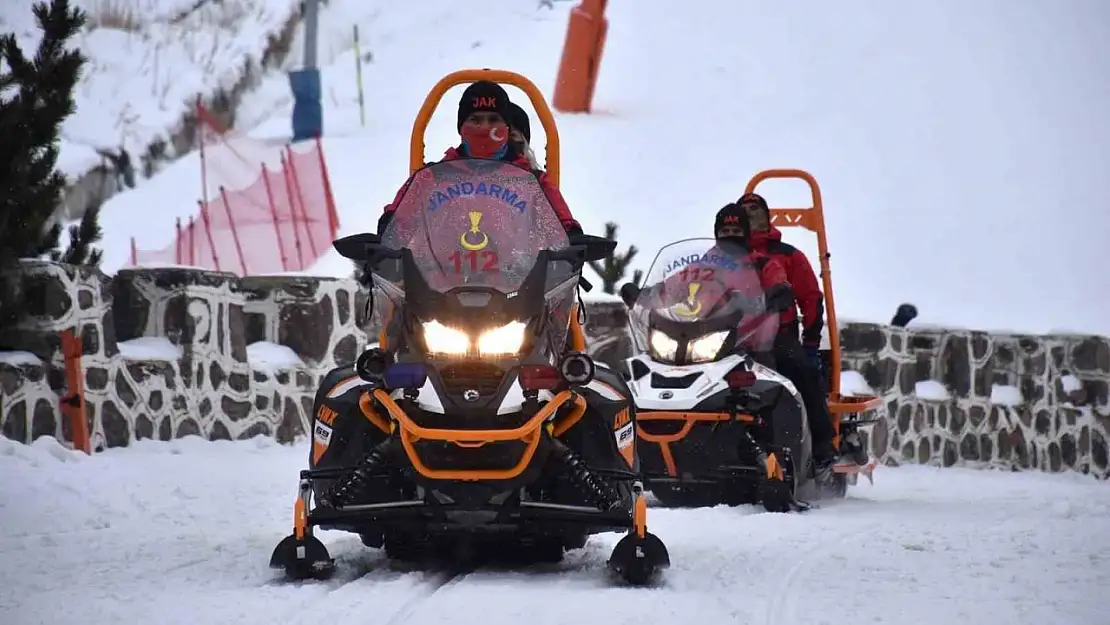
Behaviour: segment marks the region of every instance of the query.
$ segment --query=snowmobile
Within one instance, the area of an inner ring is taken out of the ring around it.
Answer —
[[[659,250],[641,287],[626,283],[620,292],[630,309],[629,323],[636,354],[626,360],[624,373],[637,405],[637,432],[647,489],[666,505],[688,506],[761,502],[768,511],[783,512],[805,506],[798,498],[812,483],[810,434],[801,397],[791,382],[772,368],[769,356],[778,326],[778,313],[794,303],[790,289],[764,293],[758,271],[747,258],[747,250],[737,244],[706,237],[675,241]]]
[[[752,178],[746,193],[768,178],[800,178],[811,185],[813,208],[772,209],[772,223],[778,227],[800,226],[817,233],[829,347],[821,352],[836,436],[834,442],[849,461],[835,465],[833,484],[818,490],[814,481],[810,439],[803,404],[794,386],[775,370],[766,354],[778,321],[765,321],[770,327],[754,327],[752,320],[772,318],[782,302],[721,300],[720,284],[758,285],[758,278],[721,245],[709,238],[680,241],[661,249],[649,270],[644,289],[628,283],[620,291],[630,309],[630,328],[638,353],[627,360],[624,374],[635,397],[646,488],[666,505],[694,506],[761,502],[768,511],[804,510],[809,506],[802,498],[842,498],[861,473],[870,479],[875,466],[861,443],[860,428],[877,420],[863,416],[881,403],[878,397],[841,396],[839,345],[820,192],[812,176],[801,170],[767,170]],[[718,289],[705,288],[715,280]]]
[[[635,407],[622,377],[589,358],[575,300],[584,263],[609,257],[617,243],[597,236],[567,236],[534,173],[506,162],[469,158],[425,165],[413,158],[414,176],[382,235],[358,234],[334,241],[337,252],[361,265],[372,281],[371,304],[382,328],[378,345],[363,352],[353,366],[341,367],[326,375],[315,398],[309,470],[302,471],[294,511],[294,531],[277,546],[269,563],[293,578],[327,577],[336,565],[313,528],[349,531],[393,558],[456,553],[461,546],[531,554],[530,561],[560,561],[565,551],[583,547],[590,536],[607,532],[624,532],[609,558],[609,568],[631,584],[646,584],[671,563],[664,542],[647,531],[645,501],[635,438]],[[446,76],[430,95],[417,126],[450,85],[485,79],[514,84],[529,94],[550,138],[558,136],[540,91],[522,76],[497,70],[466,70]],[[548,172],[559,167],[548,151]]]

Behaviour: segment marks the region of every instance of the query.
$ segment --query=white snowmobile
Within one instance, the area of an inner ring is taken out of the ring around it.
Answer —
[[[768,511],[788,511],[808,507],[799,497],[814,497],[811,440],[802,398],[790,381],[770,367],[769,353],[778,325],[778,312],[794,303],[788,286],[765,294],[756,268],[747,259],[747,250],[732,243],[705,237],[674,242],[660,249],[641,288],[627,283],[620,291],[630,310],[630,327],[636,355],[626,360],[626,377],[637,407],[637,431],[646,488],[667,505],[700,505],[762,503]]]

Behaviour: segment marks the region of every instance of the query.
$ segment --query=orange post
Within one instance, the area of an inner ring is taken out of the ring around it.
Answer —
[[[554,90],[553,103],[556,109],[563,112],[584,113],[590,112],[608,27],[608,20],[604,16],[607,0],[582,0],[571,12],[561,61]]]
[[[61,398],[60,405],[62,413],[70,422],[74,449],[90,454],[91,450],[85,406],[82,360],[83,350],[81,340],[71,328],[60,333],[65,366],[68,393]]]

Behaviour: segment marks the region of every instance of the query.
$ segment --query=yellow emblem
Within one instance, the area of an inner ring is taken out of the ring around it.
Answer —
[[[489,243],[488,235],[481,231],[479,227],[480,222],[483,216],[481,212],[475,211],[470,211],[468,215],[470,223],[470,228],[461,235],[459,240],[462,247],[469,251],[478,251],[487,247]],[[480,235],[480,239],[478,243],[471,243],[469,239],[476,238],[474,235]]]
[[[700,288],[700,282],[695,282],[688,285],[689,293],[687,299],[679,304],[675,308],[675,313],[680,316],[687,317],[695,317],[700,314],[702,307],[702,303],[696,296]]]

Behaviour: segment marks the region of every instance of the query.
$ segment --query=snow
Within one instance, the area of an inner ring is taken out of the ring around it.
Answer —
[[[1060,379],[1062,386],[1062,390],[1066,393],[1071,393],[1077,391],[1082,390],[1083,386],[1080,380],[1075,375],[1068,374],[1060,377]]]
[[[758,170],[780,166],[805,168],[822,184],[840,318],[885,323],[898,304],[912,300],[923,313],[915,323],[1037,333],[1059,327],[1110,336],[1110,317],[1103,315],[1110,279],[1096,255],[1110,226],[1102,206],[1101,173],[1110,166],[1109,82],[1088,80],[1110,56],[1110,41],[1093,25],[1105,23],[1107,9],[1098,3],[1049,4],[988,0],[972,4],[944,0],[907,7],[897,3],[751,5],[726,1],[676,14],[671,3],[646,1],[609,4],[609,32],[592,115],[557,114],[562,146],[563,192],[588,232],[602,232],[606,221],[618,222],[622,247],[633,242],[643,251],[629,269],[646,269],[658,248],[675,239],[708,234],[716,208],[740,196],[744,182]],[[379,211],[405,179],[411,121],[429,89],[443,75],[464,67],[497,67],[521,72],[550,97],[571,3],[557,3],[552,10],[510,0],[489,0],[480,13],[452,0],[428,0],[386,10],[359,0],[335,0],[324,9],[321,50],[327,155],[344,235],[373,228]],[[158,184],[159,214],[148,224],[132,218],[151,204],[125,194],[104,207],[117,229],[106,235],[109,271],[123,263],[131,234],[146,248],[171,239],[173,214],[192,214],[200,186],[195,159],[191,175]],[[259,137],[288,138],[291,100],[285,78],[275,74],[244,102],[241,119],[255,121]],[[448,92],[426,135],[429,158],[456,141],[454,110],[460,87]],[[1044,206],[1061,207],[1052,219],[1066,221],[1070,256],[1020,253],[1044,244]],[[367,124],[359,126],[354,52],[348,48],[354,23],[372,60],[363,66]],[[777,206],[801,205],[807,200],[797,184],[770,182],[761,187]],[[350,264],[332,251],[311,270],[319,275],[348,276]],[[813,255],[815,238],[788,229],[786,239]],[[533,144],[542,160],[544,133],[534,120]],[[750,25],[746,38],[735,38],[738,23]],[[499,24],[495,35],[486,27],[492,14]]]
[[[72,42],[89,58],[75,92],[76,110],[63,124],[58,169],[75,178],[101,163],[97,148],[116,151],[122,146],[132,155],[134,166],[139,167],[138,157],[154,141],[167,138],[194,105],[197,94],[210,95],[218,89],[227,89],[241,80],[247,61],[258,67],[270,36],[277,33],[297,8],[300,0],[238,0],[227,3],[210,0],[76,0],[69,5],[86,11],[90,17],[85,31]],[[32,52],[41,37],[28,0],[12,0],[0,10],[0,31],[14,32],[24,52]]]
[[[0,474],[19,477],[0,482],[0,511],[5,527],[0,542],[0,600],[6,624],[53,623],[265,624],[316,621],[337,625],[366,622],[368,613],[379,623],[482,625],[580,623],[777,623],[901,622],[911,615],[929,614],[928,623],[1099,625],[1105,622],[1104,590],[1110,581],[1110,536],[1103,527],[1110,510],[1110,488],[1079,474],[1014,473],[914,466],[876,471],[876,485],[852,487],[849,498],[800,515],[769,514],[754,506],[650,510],[651,528],[668,544],[673,564],[655,589],[608,589],[603,563],[619,534],[597,536],[560,565],[521,571],[481,569],[436,591],[432,571],[386,563],[377,551],[363,547],[356,536],[332,531],[318,533],[340,563],[336,578],[325,583],[282,584],[266,565],[273,546],[291,530],[291,505],[298,472],[306,465],[308,443],[280,447],[269,439],[207,442],[190,437],[169,442],[145,441],[86,457],[44,437],[30,447],[0,438]]]
[[[915,383],[915,395],[920,399],[930,401],[945,401],[951,398],[947,389],[941,382],[933,380],[924,380]]]
[[[857,371],[842,371],[840,375],[840,393],[845,396],[876,396],[874,389],[868,384],[861,373]]]
[[[32,353],[24,351],[0,351],[0,363],[9,365],[14,367],[27,366],[42,366],[44,363],[39,357]]]
[[[180,347],[175,345],[164,337],[140,337],[138,338],[119,342],[118,345],[121,357],[128,360],[155,360],[170,361],[182,359],[182,351]]]
[[[623,301],[619,295],[606,293],[599,290],[599,286],[595,284],[595,291],[588,293],[583,292],[582,297],[583,301],[587,303],[623,303]],[[624,284],[624,280],[619,284]]]
[[[1004,385],[992,384],[990,402],[994,404],[1016,407],[1024,403],[1019,387]]]
[[[247,345],[247,356],[252,368],[270,373],[274,373],[280,370],[286,370],[306,366],[301,358],[289,347],[269,342],[261,341]]]

